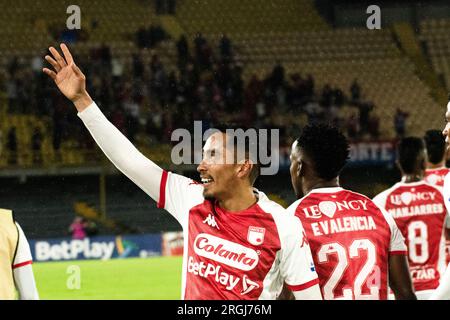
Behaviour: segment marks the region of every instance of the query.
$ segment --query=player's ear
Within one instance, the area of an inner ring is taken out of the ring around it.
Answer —
[[[297,172],[296,173],[298,177],[300,177],[304,175],[305,171],[305,164],[302,160],[298,160]]]
[[[240,161],[237,168],[237,176],[240,178],[242,178],[250,175],[253,167],[253,163],[249,159],[245,159],[245,160]]]

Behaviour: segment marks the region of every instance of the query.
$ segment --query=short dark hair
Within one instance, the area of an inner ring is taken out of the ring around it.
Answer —
[[[297,141],[297,147],[302,149],[307,155],[311,159],[314,170],[317,176],[323,179],[330,180],[339,176],[339,175],[349,159],[350,147],[347,139],[336,127],[324,124],[306,125]]]
[[[424,139],[426,146],[428,157],[428,161],[433,164],[436,164],[443,160],[445,153],[446,148],[445,145],[445,139],[440,130],[436,130],[428,130],[425,134]]]
[[[404,173],[409,174],[413,174],[417,168],[419,156],[425,149],[425,144],[423,139],[418,137],[408,137],[401,139],[397,146],[397,159],[400,166]]]
[[[250,152],[254,149],[250,147],[250,141],[247,139],[245,139],[245,146],[238,146],[234,138],[233,141],[227,141],[232,144],[234,148],[234,153],[235,159],[233,160],[237,161],[238,149],[243,148],[244,150],[246,159],[250,159],[254,160],[253,166],[250,172],[249,179],[252,186],[260,174],[261,170],[261,167],[258,156],[259,151],[257,142],[253,147],[256,147],[256,155]],[[238,124],[232,123],[227,123],[216,126],[214,129],[216,129],[224,134],[227,134],[227,130],[236,130],[240,129],[245,132],[249,129],[255,129],[250,127],[246,127],[242,128]]]

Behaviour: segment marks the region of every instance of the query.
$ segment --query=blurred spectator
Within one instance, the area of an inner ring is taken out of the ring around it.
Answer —
[[[380,135],[379,128],[379,123],[380,119],[379,118],[377,115],[372,115],[369,120],[369,125],[368,129],[369,133],[372,138],[378,139]]]
[[[362,135],[368,133],[369,125],[370,112],[373,110],[374,106],[372,103],[368,102],[362,102],[357,104],[357,105],[359,109],[359,113],[360,131]]]
[[[328,108],[330,105],[331,107],[333,96],[333,91],[330,85],[326,83],[322,90],[320,104],[325,107]]]
[[[276,91],[277,89],[285,84],[285,70],[280,61],[278,61],[272,71],[272,73],[269,80],[273,91]]]
[[[16,129],[15,127],[11,127],[8,133],[7,142],[7,148],[9,152],[9,161],[8,159],[9,164],[13,164],[11,165],[17,164],[17,140]]]
[[[397,138],[401,138],[404,137],[406,129],[406,120],[409,116],[409,113],[403,111],[399,108],[397,108],[396,113],[394,117],[394,124],[396,136]]]
[[[359,137],[360,129],[360,122],[356,114],[354,112],[347,120],[347,134],[350,139],[356,139]]]
[[[223,34],[220,40],[219,45],[219,50],[222,61],[223,61],[227,62],[231,60],[232,56],[232,47],[231,40],[225,35],[227,34]]]
[[[350,88],[351,96],[351,101],[354,102],[358,102],[361,97],[361,89],[359,83],[358,85],[357,79],[354,79],[354,80]]]
[[[189,48],[187,39],[185,35],[184,34],[180,36],[180,37],[176,44],[177,48],[178,58],[178,67],[180,70],[184,70],[189,58]]]
[[[17,113],[18,111],[17,90],[17,84],[15,79],[10,77],[6,84],[6,92],[8,99],[8,112],[11,113]]]
[[[87,224],[84,218],[77,216],[69,227],[69,231],[72,235],[72,239],[82,240],[86,238],[87,237],[87,233],[86,228],[87,228]]]
[[[152,48],[162,41],[168,38],[168,35],[162,27],[158,25],[151,24],[149,28],[145,28],[144,26],[140,27],[135,34],[136,43],[139,48]]]
[[[85,228],[86,235],[90,237],[95,236],[99,233],[99,229],[97,225],[94,221],[88,220],[86,220],[84,230]]]
[[[33,163],[38,164],[42,162],[42,158],[41,147],[43,139],[43,136],[39,127],[35,127],[31,139],[32,145]]]

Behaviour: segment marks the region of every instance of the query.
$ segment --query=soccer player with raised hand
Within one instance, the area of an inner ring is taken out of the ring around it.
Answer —
[[[345,137],[336,128],[326,125],[310,125],[305,127],[300,137],[293,143],[290,156],[291,162],[290,170],[292,185],[298,199],[288,208],[288,212],[301,220],[308,239],[320,282],[322,293],[325,300],[351,299],[360,300],[385,300],[388,296],[388,282],[397,299],[416,299],[410,277],[406,255],[407,251],[403,237],[391,216],[365,196],[340,187],[339,176],[349,157],[349,145]]]
[[[246,152],[234,152],[240,148],[225,132],[216,132],[207,139],[203,149],[203,159],[197,168],[202,182],[198,183],[183,176],[165,171],[138,151],[106,118],[86,91],[86,78],[75,64],[67,47],[63,43],[61,47],[64,57],[54,48],[50,48],[51,55],[44,58],[53,66],[53,70],[46,68],[42,70],[53,79],[62,93],[73,102],[81,119],[99,146],[116,167],[158,203],[158,207],[163,208],[175,217],[184,229],[184,250],[182,288],[182,298],[187,299],[276,299],[282,290],[283,282],[287,283],[297,299],[322,299],[309,247],[303,236],[302,228],[298,219],[288,216],[283,208],[267,198],[265,194],[253,188],[253,184],[259,173],[259,167]]]

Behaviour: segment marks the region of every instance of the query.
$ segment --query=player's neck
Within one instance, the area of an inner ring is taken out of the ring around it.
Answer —
[[[428,162],[427,165],[427,169],[438,169],[445,168],[445,160],[444,160],[440,162],[435,164]]]
[[[225,199],[218,201],[220,207],[225,210],[231,212],[237,212],[242,211],[247,209],[253,205],[257,202],[257,198],[253,191],[253,188],[246,188],[242,190],[235,190],[231,196]]]
[[[335,179],[331,180],[325,180],[319,179],[315,180],[310,183],[305,185],[304,195],[305,193],[305,195],[311,191],[315,189],[322,188],[327,188],[340,187],[339,183],[339,179],[337,176]]]
[[[406,174],[402,176],[402,180],[400,180],[404,183],[412,183],[421,181],[423,178],[423,174]]]

